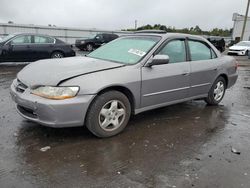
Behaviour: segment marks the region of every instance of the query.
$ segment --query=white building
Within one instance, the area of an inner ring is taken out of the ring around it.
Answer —
[[[233,19],[234,23],[232,37],[233,40],[239,41],[242,33],[243,25],[245,16],[243,15],[237,14],[239,13],[234,13],[233,15]],[[250,17],[248,17],[247,20],[245,31],[243,38],[243,40],[250,40]]]

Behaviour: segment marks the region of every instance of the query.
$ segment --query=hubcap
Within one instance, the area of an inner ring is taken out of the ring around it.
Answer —
[[[103,106],[99,114],[99,124],[102,129],[106,131],[111,131],[115,130],[121,126],[124,121],[126,114],[126,110],[125,106],[121,101],[117,100],[114,100],[110,101]]]
[[[92,45],[88,44],[90,45],[87,45],[87,49],[88,51],[92,51],[93,49]]]
[[[224,85],[225,84],[221,81],[219,81],[216,85],[215,89],[214,90],[214,99],[217,101],[221,100],[221,99],[223,96],[225,90]]]
[[[63,57],[62,54],[57,53],[53,55],[53,58],[62,58]]]

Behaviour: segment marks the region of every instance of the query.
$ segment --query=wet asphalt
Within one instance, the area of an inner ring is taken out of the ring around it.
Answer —
[[[227,91],[223,100],[219,106],[208,106],[202,101],[191,101],[143,113],[133,117],[122,134],[108,139],[99,139],[93,136],[85,127],[56,129],[44,127],[21,118],[17,113],[14,105],[9,94],[9,87],[16,74],[26,65],[0,65],[0,188],[19,187],[23,188],[36,187],[109,187],[158,187],[170,187],[227,188],[250,187],[250,61],[245,57],[237,58],[240,64],[238,81],[235,86]],[[40,149],[47,146],[51,147],[43,153]],[[238,154],[231,152],[236,149]]]

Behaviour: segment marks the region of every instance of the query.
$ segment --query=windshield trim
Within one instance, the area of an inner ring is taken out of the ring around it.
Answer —
[[[152,37],[159,38],[159,40],[149,49],[147,53],[136,62],[132,64],[127,64],[122,62],[106,59],[98,58],[89,56],[89,54],[85,56],[90,58],[97,59],[107,61],[108,61],[121,64],[124,65],[129,65],[127,66],[134,65],[135,65],[141,62],[151,51],[161,40],[163,38],[160,36],[144,35],[131,35],[129,36],[120,37],[117,39],[114,40],[119,40],[123,38],[139,37],[143,37],[142,38],[146,36],[147,37]]]

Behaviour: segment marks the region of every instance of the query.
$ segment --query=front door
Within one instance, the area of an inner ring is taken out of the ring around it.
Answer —
[[[142,108],[156,105],[157,106],[169,103],[173,103],[179,100],[187,98],[190,85],[189,79],[190,73],[190,62],[187,61],[186,54],[186,47],[184,39],[175,39],[166,43],[162,48],[157,54],[164,54],[169,56],[169,63],[164,65],[158,65],[151,67],[142,67],[142,73],[141,106]]]
[[[31,59],[31,36],[29,35],[21,35],[23,36],[19,36],[10,41],[9,48],[6,55],[7,61],[30,61]]]

